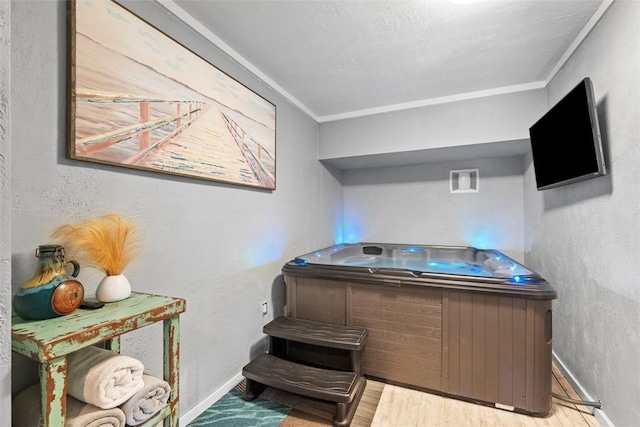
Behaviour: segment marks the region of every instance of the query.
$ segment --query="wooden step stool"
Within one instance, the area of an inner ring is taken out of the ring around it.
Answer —
[[[247,381],[243,397],[247,401],[257,398],[267,386],[274,387],[292,393],[336,403],[336,414],[333,420],[333,426],[349,426],[366,385],[366,380],[362,374],[362,351],[368,337],[368,330],[364,328],[344,326],[287,317],[278,317],[263,327],[263,332],[270,336],[270,351],[257,357],[244,367],[242,372]],[[286,345],[282,345],[282,341],[292,341],[319,346],[350,351],[350,371],[343,371],[312,366],[287,360]]]

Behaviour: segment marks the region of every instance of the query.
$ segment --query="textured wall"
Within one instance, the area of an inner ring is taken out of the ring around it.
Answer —
[[[424,244],[460,245],[498,249],[523,262],[523,195],[522,157],[503,158],[434,163],[412,166],[345,171],[343,179],[344,214],[343,237],[345,241],[359,241]],[[480,193],[450,194],[449,183],[449,170],[479,168]]]
[[[327,159],[438,148],[516,140],[528,138],[528,128],[545,108],[544,89],[539,89],[435,105],[324,123],[320,123],[320,136],[319,159]]]
[[[591,77],[594,85],[609,175],[555,189],[537,192],[530,162],[525,177],[526,262],[556,286],[559,297],[554,304],[554,352],[573,374],[592,398],[601,400],[606,414],[616,426],[637,426],[640,418],[640,292],[636,279],[640,256],[640,188],[638,184],[638,166],[640,162],[640,52],[640,2],[620,0],[614,2],[601,21],[560,71],[548,87],[549,105],[553,105],[584,77]]]
[[[65,112],[66,94],[65,1],[19,1],[11,3],[12,47],[12,216],[12,293],[33,274],[36,264],[34,248],[50,241],[49,235],[57,225],[114,211],[139,222],[144,236],[144,252],[125,270],[134,290],[187,298],[187,311],[181,318],[181,413],[187,412],[237,374],[257,351],[266,349],[261,326],[273,317],[262,318],[259,302],[266,300],[282,310],[283,288],[279,277],[281,266],[295,255],[333,244],[332,238],[340,220],[341,196],[340,178],[317,161],[318,125],[155,2],[127,2],[134,12],[277,105],[277,190],[271,192],[69,160],[65,158]],[[161,326],[155,325],[124,337],[123,352],[141,359],[151,374],[162,375]],[[14,356],[13,394],[36,380],[33,363]],[[85,267],[78,277],[92,294],[102,274]]]
[[[10,61],[11,39],[11,22],[9,2],[0,0],[0,415],[0,425],[9,425],[11,389],[11,344],[10,340],[11,284],[11,171],[10,163],[11,159],[10,141],[11,137],[10,125],[11,74]]]

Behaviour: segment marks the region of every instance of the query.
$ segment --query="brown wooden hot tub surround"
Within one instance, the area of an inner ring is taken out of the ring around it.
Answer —
[[[350,276],[336,270],[306,269],[307,265],[288,263],[283,267],[286,292],[285,316],[342,325],[366,327],[370,334],[364,353],[364,375],[388,382],[537,416],[547,416],[551,408],[552,355],[551,304],[556,295],[550,286],[537,293],[528,291],[526,287],[516,290],[493,285],[486,287],[458,283],[454,277],[411,278],[390,274],[377,274],[375,279],[359,273]],[[315,358],[318,364],[347,365],[346,356],[335,352],[324,353],[317,348],[299,347],[299,359]]]

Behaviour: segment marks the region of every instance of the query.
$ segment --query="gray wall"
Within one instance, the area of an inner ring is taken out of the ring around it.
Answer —
[[[637,279],[640,262],[640,194],[638,183],[640,153],[640,1],[617,0],[548,86],[549,105],[553,105],[583,77],[590,76],[593,82],[610,175],[559,188],[537,192],[530,158],[525,177],[525,197],[526,263],[545,277],[556,287],[559,297],[554,303],[554,352],[592,398],[601,400],[606,414],[617,427],[637,426],[640,419],[640,290]]]
[[[9,425],[9,419],[4,414],[10,414],[11,394],[11,352],[10,331],[11,295],[11,190],[11,168],[10,141],[11,137],[10,116],[11,76],[10,58],[11,40],[11,20],[8,0],[0,0],[0,415],[0,424]]]
[[[400,167],[344,171],[343,184],[344,210],[343,235],[344,241],[357,241],[457,245],[498,249],[523,262],[524,231],[523,226],[523,170],[521,157],[501,158],[432,163]],[[449,169],[466,169],[479,168],[480,184],[478,193],[451,194],[449,184]]]
[[[261,327],[283,306],[283,286],[279,277],[281,266],[296,255],[330,245],[340,222],[341,196],[340,177],[317,161],[318,125],[155,2],[127,2],[135,12],[212,63],[277,105],[277,190],[272,192],[74,161],[65,158],[66,51],[65,1],[16,1],[11,3],[11,182],[2,173],[2,184],[11,183],[11,193],[2,192],[2,260],[5,256],[5,194],[11,194],[11,289],[7,289],[6,266],[2,263],[1,318],[6,319],[11,310],[4,300],[33,274],[36,264],[34,248],[50,241],[50,233],[58,225],[112,212],[137,220],[144,235],[144,252],[125,270],[134,290],[187,298],[187,311],[181,318],[181,411],[183,415],[234,377],[257,352],[266,349]],[[161,325],[155,325],[124,337],[123,353],[140,358],[151,374],[162,375]],[[36,380],[34,364],[20,357],[13,357],[13,394]],[[10,346],[3,337],[0,370],[2,388],[0,425],[10,425],[9,416],[3,405],[10,396],[3,386]],[[88,293],[93,293],[102,274],[87,267],[79,275]],[[259,308],[261,300],[268,300],[273,311],[264,319]],[[2,151],[7,151],[3,136]]]
[[[394,153],[446,147],[456,147],[468,145],[528,139],[528,128],[540,115],[546,104],[543,89],[532,90],[445,103],[368,116],[322,123],[320,127],[320,137],[319,156],[321,160],[386,153]]]
[[[523,174],[522,156],[513,153],[523,153],[522,142],[528,143],[528,128],[546,109],[545,89],[534,89],[525,91],[450,102],[388,113],[321,123],[320,132],[319,159],[328,163],[345,166],[343,182],[344,206],[341,240],[464,245],[498,249],[520,261],[524,259]],[[449,194],[449,169],[480,168],[480,192],[476,194]]]

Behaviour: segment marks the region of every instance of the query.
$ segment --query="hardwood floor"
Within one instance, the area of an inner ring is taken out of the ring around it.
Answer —
[[[551,413],[545,417],[534,417],[495,408],[400,387],[368,379],[366,389],[350,427],[538,427],[600,427],[599,423],[586,406],[572,404],[553,397]],[[291,407],[291,411],[279,427],[332,427],[332,419],[335,414],[335,404],[315,399],[306,398],[268,387],[261,397]],[[552,392],[556,394],[578,400],[580,398],[557,367],[553,364]]]
[[[405,427],[447,426],[456,427],[473,426],[502,427],[540,427],[544,426],[553,427],[596,427],[600,425],[587,407],[573,404],[554,398],[551,412],[546,418],[534,417],[458,400],[386,384],[383,389],[371,426],[378,427],[400,426]],[[553,365],[553,383],[552,388],[554,393],[574,399],[580,399],[557,367]]]

